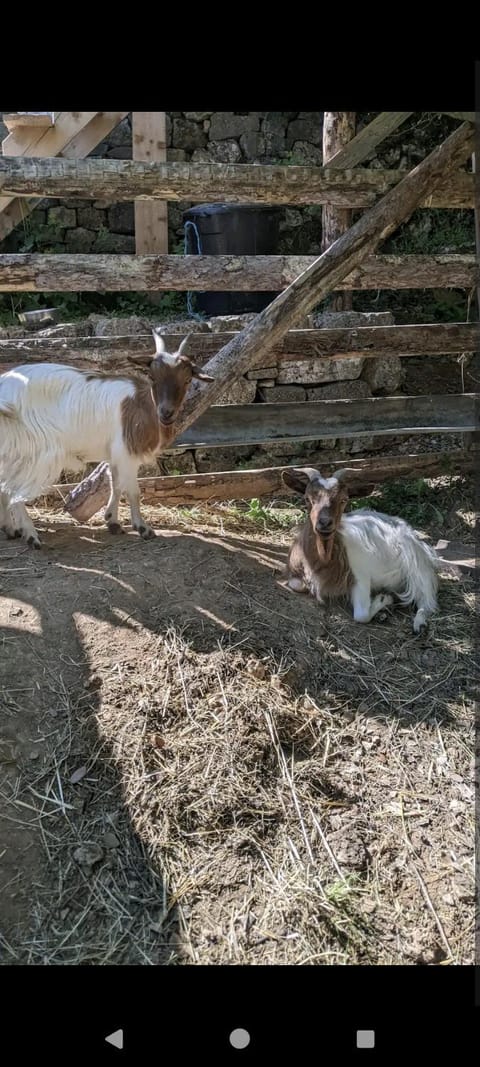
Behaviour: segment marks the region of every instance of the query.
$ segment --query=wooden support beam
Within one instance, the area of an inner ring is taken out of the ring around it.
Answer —
[[[266,443],[277,443],[362,436],[406,435],[426,433],[461,433],[476,429],[475,406],[475,394],[447,394],[372,398],[357,400],[338,400],[286,403],[213,406],[199,417],[195,424],[176,437],[176,445],[197,448],[233,447]]]
[[[270,468],[176,476],[162,476],[139,478],[142,499],[151,504],[169,507],[194,506],[225,501],[247,501],[253,498],[288,495],[288,491],[281,479],[285,466]],[[352,496],[358,495],[365,487],[382,483],[391,479],[414,477],[430,478],[438,474],[470,472],[474,463],[474,454],[460,449],[403,456],[370,457],[365,459],[348,460],[348,468],[353,472],[350,478]],[[41,500],[64,500],[66,495],[76,488],[76,483],[59,484]],[[328,476],[345,466],[345,459],[320,464],[322,473]]]
[[[23,113],[19,112],[17,113],[11,113],[7,114],[3,113],[2,118],[3,123],[10,132],[18,127],[39,128],[51,128],[54,124],[54,113],[47,112]]]
[[[0,158],[0,193],[19,196],[104,199],[116,201],[151,200],[308,205],[326,203],[338,209],[371,207],[376,200],[404,179],[406,171],[359,168],[346,171],[336,166],[316,167],[242,164],[150,162],[93,158],[85,159],[38,158]],[[473,176],[465,171],[459,170],[446,177],[442,174],[435,189],[426,192],[418,207],[468,208],[474,205]]]
[[[168,206],[166,200],[146,202],[138,198],[135,202],[135,226],[136,254],[143,255],[168,253]],[[166,112],[132,112],[132,135],[133,161],[140,161],[165,163],[167,156],[166,133]]]
[[[439,114],[447,115],[447,116],[461,120],[463,122],[476,123],[476,112],[443,112]]]
[[[314,256],[192,256],[136,256],[117,254],[16,254],[0,254],[0,291],[60,292],[85,291],[97,292],[178,290],[233,291],[281,291],[292,285],[297,277],[312,269],[318,261]],[[448,255],[418,256],[389,255],[367,258],[338,281],[335,288],[366,290],[415,288],[471,288],[476,284],[477,271],[475,255]]]
[[[473,151],[473,131],[469,125],[463,125],[457,130],[378,203],[368,211],[337,241],[259,314],[251,324],[221,350],[207,365],[215,380],[203,387],[195,383],[178,421],[177,434],[182,434],[219,398],[230,383],[255,365],[259,366],[286,332],[332,291],[339,288],[339,283],[386,239],[402,223],[409,218],[420,202],[448,172],[457,169]],[[103,505],[97,490],[93,513]],[[66,502],[66,508],[74,514],[75,500],[71,498]],[[108,479],[105,473],[103,488],[106,501],[108,495]]]
[[[400,326],[291,330],[272,349],[270,357],[274,364],[290,360],[337,359],[351,357],[425,357],[476,351],[480,342],[480,325],[473,322]],[[153,350],[151,334],[122,336],[52,337],[33,336],[10,339],[0,338],[0,373],[10,365],[35,361],[46,362],[64,362],[91,367],[100,363],[103,369],[119,370],[121,362],[126,360],[137,361],[141,365],[151,358]],[[188,351],[200,364],[213,356],[240,332],[224,333],[191,333]],[[166,323],[161,329],[168,348],[170,342],[177,347],[186,335],[171,330]]]
[[[385,112],[380,114],[351,139],[349,139],[334,152],[328,162],[329,167],[345,169],[355,167],[362,162],[373,152],[375,148],[411,116],[413,112]],[[326,162],[324,154],[324,163]]]
[[[323,165],[332,165],[332,161],[354,137],[355,131],[355,112],[325,112],[323,127]],[[352,209],[342,209],[327,203],[322,209],[322,239],[321,250],[324,251],[347,231],[352,221]],[[339,312],[351,309],[353,305],[351,292],[331,293],[329,304],[330,310]]]
[[[119,123],[129,112],[94,112],[81,114],[85,117],[89,114],[93,116],[79,128],[75,125],[73,134],[65,145],[58,152],[59,156],[73,159],[88,155]],[[41,201],[34,199],[21,199],[17,196],[8,203],[2,198],[0,202],[0,243],[19,224],[23,222]],[[39,146],[48,148],[47,155],[53,156],[55,145],[48,141],[47,145],[39,141],[29,144],[27,151],[35,155]],[[9,151],[13,153],[15,149],[15,145],[11,143]],[[59,116],[56,116],[56,127],[59,123]],[[9,142],[10,138],[3,142],[3,147]],[[20,147],[17,142],[16,148]],[[58,151],[58,141],[56,147]]]

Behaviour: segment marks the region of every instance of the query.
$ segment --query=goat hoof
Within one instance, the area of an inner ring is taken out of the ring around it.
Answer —
[[[145,525],[144,525],[134,527],[140,535],[142,539],[147,540],[156,539],[156,534],[153,528]]]
[[[42,544],[39,538],[32,535],[27,539],[27,543],[29,546],[39,550],[42,548]]]
[[[116,522],[109,522],[108,525],[108,530],[110,534],[115,535],[123,534],[125,532],[123,528],[120,523]]]

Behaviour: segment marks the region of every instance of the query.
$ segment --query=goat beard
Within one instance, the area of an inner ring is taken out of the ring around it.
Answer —
[[[334,533],[323,539],[319,534],[315,535],[317,550],[320,562],[325,563],[330,562],[332,556],[335,534]]]

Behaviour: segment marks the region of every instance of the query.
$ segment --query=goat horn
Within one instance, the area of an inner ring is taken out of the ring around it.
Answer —
[[[160,355],[165,352],[165,343],[164,339],[158,331],[158,328],[152,328],[152,334],[154,339],[156,351],[156,356]]]
[[[180,345],[177,352],[177,355],[181,355],[184,354],[186,347],[187,347],[192,336],[192,332],[190,332],[183,340]]]

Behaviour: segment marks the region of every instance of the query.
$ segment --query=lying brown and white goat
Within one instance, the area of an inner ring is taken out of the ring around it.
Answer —
[[[133,527],[146,540],[156,535],[142,518],[137,474],[140,464],[149,462],[175,438],[175,422],[192,379],[211,381],[185,354],[188,336],[175,353],[166,353],[163,338],[154,330],[156,353],[145,376],[118,377],[75,370],[68,366],[45,363],[18,367],[0,376],[0,525],[10,537],[22,537],[37,548],[41,543],[25,507],[25,502],[32,501],[57,482],[62,470],[79,470],[88,462],[108,461],[111,473],[111,493],[104,515],[111,533],[123,531],[117,520],[120,495],[125,492],[129,502]]]
[[[343,515],[348,499],[348,469],[338,472],[332,478],[323,478],[318,470],[307,467],[283,471],[282,478],[288,488],[305,495],[309,516],[298,532],[290,550],[284,577],[290,589],[297,592],[310,592],[319,602],[342,596],[348,597],[353,607],[353,615],[356,622],[370,622],[380,610],[393,603],[393,593],[404,604],[416,603],[417,609],[413,622],[413,630],[417,634],[426,623],[428,616],[436,610],[437,574],[439,562],[433,550],[420,540],[412,528],[404,520],[367,509],[359,509]]]

